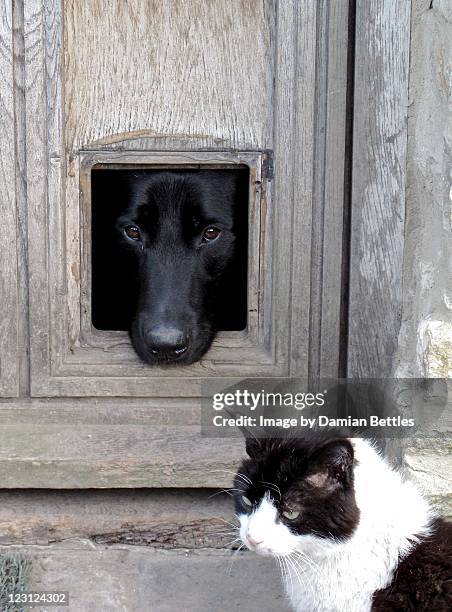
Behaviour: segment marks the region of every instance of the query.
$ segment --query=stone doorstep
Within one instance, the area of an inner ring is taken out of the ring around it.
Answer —
[[[231,553],[231,551],[204,549],[193,551],[167,551],[135,546],[111,545],[97,545],[85,540],[69,540],[63,543],[43,547],[35,546],[18,546],[0,547],[0,554],[13,551],[22,553],[31,559],[33,565],[30,588],[34,590],[69,591],[69,607],[40,607],[32,609],[42,612],[234,612],[239,610],[245,612],[288,612],[277,567],[272,559],[262,558],[248,552]]]

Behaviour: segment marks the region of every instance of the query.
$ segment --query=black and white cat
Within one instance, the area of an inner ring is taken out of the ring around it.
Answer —
[[[414,485],[407,481],[384,460],[368,440],[339,438],[330,440],[276,439],[247,440],[248,459],[244,460],[235,479],[236,513],[240,523],[240,537],[248,548],[260,554],[275,557],[283,574],[286,592],[295,612],[313,612],[420,611],[439,612],[452,610],[452,525],[434,516],[428,504]]]

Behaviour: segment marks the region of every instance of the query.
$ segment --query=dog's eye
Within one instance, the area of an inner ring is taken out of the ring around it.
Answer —
[[[129,225],[124,228],[124,232],[129,239],[136,241],[140,240],[141,236],[141,234],[140,230],[137,226],[131,225]]]
[[[251,507],[252,507],[253,504],[252,503],[246,496],[242,496],[242,501],[246,506]]]
[[[290,520],[295,520],[300,515],[300,511],[292,511],[288,510],[281,513],[286,518]]]
[[[202,237],[204,241],[209,242],[210,242],[214,240],[220,235],[221,231],[219,228],[212,226],[206,228],[203,232]]]

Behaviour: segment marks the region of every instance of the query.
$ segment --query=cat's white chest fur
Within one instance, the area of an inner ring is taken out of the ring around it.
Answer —
[[[296,568],[289,564],[284,580],[285,590],[294,610],[298,612],[366,612],[371,610],[372,598],[378,578],[375,573],[375,568],[371,566],[370,558],[367,567],[361,563],[355,563],[344,550],[345,557],[334,554],[323,560],[310,558],[310,564],[316,563],[316,567],[309,567],[299,561]],[[380,581],[381,586],[385,586],[388,581],[388,574],[387,569],[383,569]]]
[[[284,578],[286,593],[294,610],[298,612],[367,612],[371,610],[373,591],[360,582],[360,574],[356,574],[354,578],[341,576],[341,572],[336,572],[330,567],[319,566],[319,571],[314,573],[310,570],[305,572],[299,571],[296,576],[294,570],[290,569],[290,575]]]
[[[415,487],[390,467],[366,440],[352,439],[356,460],[354,472],[354,483],[356,502],[360,512],[359,522],[352,536],[342,542],[313,535],[295,535],[276,519],[276,510],[269,499],[264,499],[258,508],[251,514],[240,515],[241,535],[244,541],[251,536],[252,540],[259,543],[255,552],[274,555],[283,572],[286,592],[294,610],[298,612],[367,612],[371,609],[374,592],[389,585],[398,563],[412,548],[418,537],[428,534],[431,517],[429,506]]]

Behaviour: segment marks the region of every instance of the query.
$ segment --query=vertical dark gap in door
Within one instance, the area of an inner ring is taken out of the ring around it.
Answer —
[[[356,21],[356,0],[349,0],[348,29],[347,74],[346,115],[345,155],[344,176],[344,195],[343,218],[341,299],[340,326],[340,336],[338,376],[343,379],[347,376],[348,344],[348,333],[349,299],[351,242],[351,223],[353,148],[354,89],[355,53]]]

